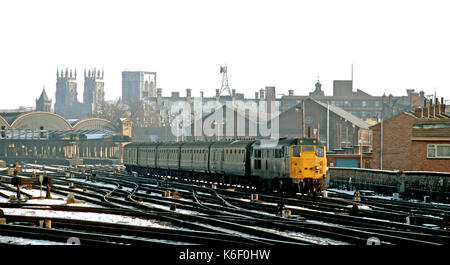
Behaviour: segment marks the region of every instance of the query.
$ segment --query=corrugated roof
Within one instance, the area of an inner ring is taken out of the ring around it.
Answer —
[[[1,115],[8,123],[10,125],[19,117],[25,113],[4,113],[6,114],[1,114]]]

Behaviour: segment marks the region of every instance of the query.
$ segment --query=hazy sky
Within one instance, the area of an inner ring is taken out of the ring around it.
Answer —
[[[254,92],[266,86],[276,86],[277,92],[287,94],[289,89],[294,89],[296,95],[304,95],[313,90],[318,74],[326,95],[332,95],[332,80],[350,79],[352,62],[354,66],[354,87],[373,95],[392,94],[396,96],[406,95],[406,89],[424,90],[426,94],[433,94],[436,87],[437,96],[450,99],[450,18],[448,1],[283,1],[217,0],[153,1],[101,1],[97,0],[81,1],[16,0],[0,2],[0,109],[11,109],[20,106],[34,106],[44,86],[55,103],[56,67],[78,69],[78,99],[82,101],[84,68],[104,68],[106,100],[121,98],[121,71],[126,70],[157,71],[157,86],[163,89],[163,96],[168,96],[171,91],[180,91],[184,97],[186,88],[192,88],[194,97],[204,91],[206,96],[212,96],[221,85],[220,65],[227,64],[230,87],[253,98]]]

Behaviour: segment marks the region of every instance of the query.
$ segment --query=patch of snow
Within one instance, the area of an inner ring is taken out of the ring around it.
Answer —
[[[367,205],[361,205],[357,204],[358,209],[361,210],[371,210],[371,208]],[[352,206],[354,205],[348,205],[345,207],[350,208],[354,207]]]
[[[45,240],[28,239],[19,237],[1,236],[0,237],[0,243],[10,244],[17,245],[67,245],[67,243],[63,242],[57,242]]]
[[[438,228],[440,227],[434,224],[423,224],[423,226],[433,228]]]
[[[132,225],[148,227],[163,228],[170,228],[169,226],[165,225],[146,219],[127,216],[108,214],[104,214],[85,212],[73,212],[63,211],[65,212],[48,210],[31,209],[9,208],[3,208],[4,214],[7,215],[14,215],[33,216],[45,218],[61,218],[79,220],[83,220],[100,222],[113,223]]]
[[[333,213],[331,212],[327,212],[313,209],[301,207],[299,206],[294,206],[286,205],[285,204],[286,208],[290,209],[294,209],[303,210],[314,212],[327,213]]]
[[[153,239],[138,237],[123,235],[120,236],[123,238],[140,239],[142,239],[148,241],[155,242],[164,243],[172,245],[202,245],[200,244],[190,243],[177,241],[169,240],[157,239]]]
[[[168,206],[155,204],[151,203],[143,202],[144,205],[152,207],[158,209],[166,210],[168,211],[171,209]],[[175,212],[188,215],[200,215],[200,213],[198,212],[182,209],[176,208],[176,210]]]
[[[337,193],[341,193],[351,195],[353,196],[355,192],[355,191],[340,190],[338,189],[331,188],[327,189],[327,190],[329,194]]]
[[[338,241],[331,239],[309,235],[304,233],[288,231],[281,231],[272,229],[262,228],[258,228],[265,231],[287,236],[300,239],[314,244],[323,245],[351,245],[347,243],[346,242]]]

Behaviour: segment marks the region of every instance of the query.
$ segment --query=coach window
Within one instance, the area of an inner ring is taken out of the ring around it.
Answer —
[[[256,169],[261,169],[261,160],[257,159],[259,160],[255,159],[254,162],[255,162],[254,167]]]

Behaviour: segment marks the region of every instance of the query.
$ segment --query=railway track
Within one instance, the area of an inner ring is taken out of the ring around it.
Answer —
[[[392,237],[394,242],[398,242],[409,241],[414,242],[415,239],[419,244],[424,235],[424,232],[426,232],[434,236],[434,235],[438,234],[433,230],[425,228],[423,229],[417,227],[413,230],[420,230],[413,233],[407,230],[412,228],[409,225],[406,230],[402,234],[407,238],[402,241],[402,239],[397,238],[401,233],[394,231]],[[369,223],[369,227],[365,227],[365,229],[370,230],[372,234],[376,231],[380,231],[387,232],[386,226],[386,222],[381,222],[377,220],[372,220],[368,219],[363,223]],[[354,225],[349,228],[354,228],[355,224],[357,224],[362,220],[338,220],[337,223],[343,225],[349,226],[349,224]],[[318,219],[322,221],[328,221],[331,219],[329,215],[328,218],[314,218],[315,215],[309,215],[308,217],[312,219]],[[446,243],[447,238],[445,236],[437,240],[441,243]],[[395,228],[399,228],[405,229],[405,226],[402,224],[394,224]],[[347,217],[343,216],[337,217],[341,219],[346,218],[348,219],[356,216]],[[233,204],[242,204],[242,201],[237,201]],[[379,234],[377,235],[386,237],[386,234]],[[203,191],[208,190],[208,188],[203,188]],[[279,202],[280,198],[274,198]],[[259,206],[256,210],[262,210]],[[305,211],[301,213],[305,217]],[[288,202],[285,203],[292,203],[292,199]],[[266,208],[264,211],[271,211]],[[431,239],[430,235],[427,239]],[[237,194],[234,191],[233,194]],[[332,219],[335,219],[334,215]],[[393,226],[390,223],[389,226]],[[351,208],[350,212],[353,210]],[[336,222],[335,220],[331,222]],[[358,226],[359,229],[361,226]]]
[[[96,168],[97,176],[70,170],[69,177],[63,172],[47,173],[53,176],[55,184],[51,191],[64,197],[73,192],[77,198],[97,206],[93,207],[33,205],[35,207],[47,207],[53,211],[70,211],[80,213],[112,214],[152,220],[169,225],[174,229],[161,230],[114,224],[52,218],[53,230],[59,230],[92,234],[100,238],[99,242],[136,245],[155,244],[188,244],[287,245],[336,244],[366,244],[369,238],[378,237],[382,244],[434,246],[439,245],[448,245],[450,232],[422,226],[405,224],[405,218],[413,213],[422,216],[428,223],[437,224],[438,219],[430,217],[440,214],[439,210],[447,210],[446,206],[440,207],[427,206],[419,211],[413,204],[392,202],[385,203],[362,196],[360,202],[353,202],[352,197],[339,195],[328,198],[315,198],[304,196],[290,198],[274,195],[259,194],[259,201],[250,201],[250,194],[255,191],[235,188],[234,192],[216,183],[216,188],[205,182],[187,182],[174,178],[146,177],[115,173],[107,168]],[[276,215],[278,203],[284,204],[292,214],[288,219]],[[36,219],[10,215],[7,220],[36,223]],[[117,241],[100,235],[108,235],[121,237],[125,240]],[[164,196],[169,191],[176,192],[176,196]],[[96,243],[95,238],[85,237],[89,242]],[[5,183],[1,188],[12,190]],[[0,204],[0,208],[8,208],[7,204]],[[9,228],[8,233],[13,234],[14,228]],[[16,207],[26,207],[21,204]]]

